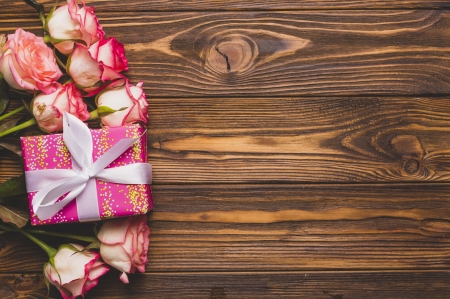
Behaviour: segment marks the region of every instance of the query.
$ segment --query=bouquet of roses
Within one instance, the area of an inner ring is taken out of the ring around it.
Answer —
[[[146,161],[146,150],[145,131],[139,127],[147,123],[148,106],[142,82],[133,85],[123,72],[128,70],[128,62],[125,56],[124,46],[113,37],[107,38],[92,8],[76,0],[67,0],[67,4],[53,7],[46,16],[43,6],[32,0],[24,0],[38,11],[43,27],[43,36],[38,36],[19,28],[12,34],[0,36],[0,123],[0,137],[21,132],[26,128],[37,125],[41,131],[51,135],[21,137],[25,175],[5,182],[0,188],[0,230],[22,233],[48,253],[49,261],[44,267],[44,274],[47,282],[57,287],[64,298],[74,298],[84,294],[98,283],[98,278],[109,270],[108,264],[122,272],[119,280],[128,284],[127,273],[145,272],[150,233],[145,214],[152,206],[149,185],[151,181],[151,167]],[[36,225],[64,222],[70,216],[72,221],[92,221],[117,217],[129,217],[106,220],[96,224],[94,236],[82,236],[55,233],[24,227],[28,220],[8,209],[8,203],[21,193],[27,193],[30,206],[31,224]],[[76,239],[90,243],[89,245],[63,244],[56,250],[37,238],[35,234],[48,234]],[[116,212],[110,201],[123,201],[122,197],[131,202],[134,209],[122,208],[128,212],[121,214]],[[18,153],[17,138],[0,138],[0,149],[8,149]],[[23,101],[21,107],[8,112],[9,96],[11,92]],[[91,212],[92,198],[97,194],[100,207],[94,216],[82,216]],[[97,119],[103,128],[91,132],[83,122]],[[33,117],[21,123],[10,118],[15,115],[21,115],[26,109]],[[104,191],[109,181],[117,191]],[[46,145],[54,142],[54,157]],[[139,178],[125,178],[121,172],[130,173]],[[83,198],[91,201],[84,208]]]

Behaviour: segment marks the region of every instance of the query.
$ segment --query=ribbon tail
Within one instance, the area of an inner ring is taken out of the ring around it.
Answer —
[[[91,176],[95,176],[107,167],[110,163],[114,161],[136,142],[140,138],[123,138],[115,144],[100,157],[94,162],[91,168]]]
[[[58,202],[39,206],[36,212],[36,214],[40,220],[45,220],[50,218],[54,216],[68,204],[81,193],[84,188],[84,184],[78,188],[72,191],[63,199]]]
[[[60,180],[59,180],[47,186],[38,192],[37,192],[32,201],[33,209],[34,213],[42,220],[45,220],[53,216],[66,205],[83,191],[83,190],[88,179],[84,176],[77,176]],[[66,193],[68,193],[64,199],[58,202],[55,202]]]
[[[41,190],[50,184],[62,179],[68,179],[77,175],[77,173],[70,169],[44,169],[46,170],[41,170],[25,171],[26,184],[26,188],[28,192],[35,192]]]

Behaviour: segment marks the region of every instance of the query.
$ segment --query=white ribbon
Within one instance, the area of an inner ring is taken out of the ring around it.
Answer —
[[[91,132],[84,123],[73,115],[64,112],[63,119],[63,139],[72,157],[72,169],[52,169],[25,171],[27,192],[37,192],[32,201],[33,211],[42,221],[52,217],[70,202],[76,198],[79,221],[92,221],[101,219],[97,199],[96,178],[108,182],[120,184],[150,184],[152,179],[151,165],[147,163],[138,163],[104,169],[115,160],[140,138],[122,138],[93,163],[92,156],[93,145]],[[57,202],[58,198],[68,193],[63,199]]]

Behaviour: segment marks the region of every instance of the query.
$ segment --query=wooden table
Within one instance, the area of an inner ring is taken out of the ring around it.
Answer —
[[[450,26],[450,1],[332,0],[276,0],[183,1],[179,0],[129,1],[85,1],[94,6],[106,32],[126,45],[132,83],[143,79],[150,104],[148,131],[149,159],[154,168],[154,210],[149,217],[152,234],[146,273],[130,276],[130,285],[121,285],[117,271],[110,271],[85,298],[335,298],[450,298]],[[41,272],[47,256],[22,236],[8,233],[0,235],[0,298],[48,298]],[[0,32],[11,33],[18,26],[42,35],[35,12],[18,0],[2,0]],[[0,159],[0,182],[20,173],[17,157],[2,152]],[[39,1],[49,10],[54,0]],[[48,297],[59,298],[54,287]],[[72,226],[73,232],[82,228]]]

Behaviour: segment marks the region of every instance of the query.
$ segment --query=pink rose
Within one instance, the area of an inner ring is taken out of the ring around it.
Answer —
[[[63,129],[63,112],[65,111],[84,121],[90,118],[90,114],[81,96],[81,92],[76,88],[74,83],[70,83],[63,85],[59,84],[55,92],[47,95],[42,93],[38,94],[32,101],[32,112],[39,126],[43,131],[50,132],[55,132]]]
[[[59,290],[64,299],[72,299],[81,296],[98,284],[98,278],[108,272],[109,268],[99,261],[100,255],[97,253],[89,250],[79,251],[84,250],[82,246],[74,244],[67,244],[60,246],[56,254],[53,258],[53,264],[49,262],[44,267],[44,274],[47,280]]]
[[[8,40],[5,44],[2,49],[3,54],[0,58],[0,69],[7,83],[13,88],[19,90],[25,90],[29,91],[40,90],[48,95],[56,90],[56,81],[63,75],[56,62],[52,49],[46,45],[42,37],[38,37],[31,33],[18,28],[15,33],[8,35]]]
[[[87,49],[81,45],[77,44],[67,63],[67,72],[81,89],[93,95],[97,93],[108,86],[115,86],[123,83],[124,76],[119,73],[128,69],[128,62],[126,58],[123,45],[114,38],[110,38],[101,40],[92,45]]]
[[[147,254],[148,250],[150,229],[147,225],[147,218],[145,214],[133,217],[112,219],[104,222],[97,236],[101,243],[100,248],[100,253],[103,260],[108,264],[122,272],[120,279],[123,283],[129,283],[127,273],[134,273],[137,268],[141,272],[145,272],[145,267],[148,261]]]
[[[125,86],[106,89],[97,96],[96,101],[98,107],[97,110],[103,124],[110,127],[121,126],[128,123],[133,123],[140,122],[147,123],[148,117],[148,105],[145,93],[142,88],[143,82],[139,82],[136,86],[130,86],[128,80],[125,85]]]
[[[50,35],[52,44],[62,53],[66,55],[70,54],[74,47],[74,43],[78,41],[83,41],[87,47],[89,47],[96,42],[104,38],[104,31],[100,25],[92,7],[85,6],[83,1],[81,9],[75,0],[67,0],[68,4],[62,6],[57,9],[47,17],[47,27],[46,29]]]

